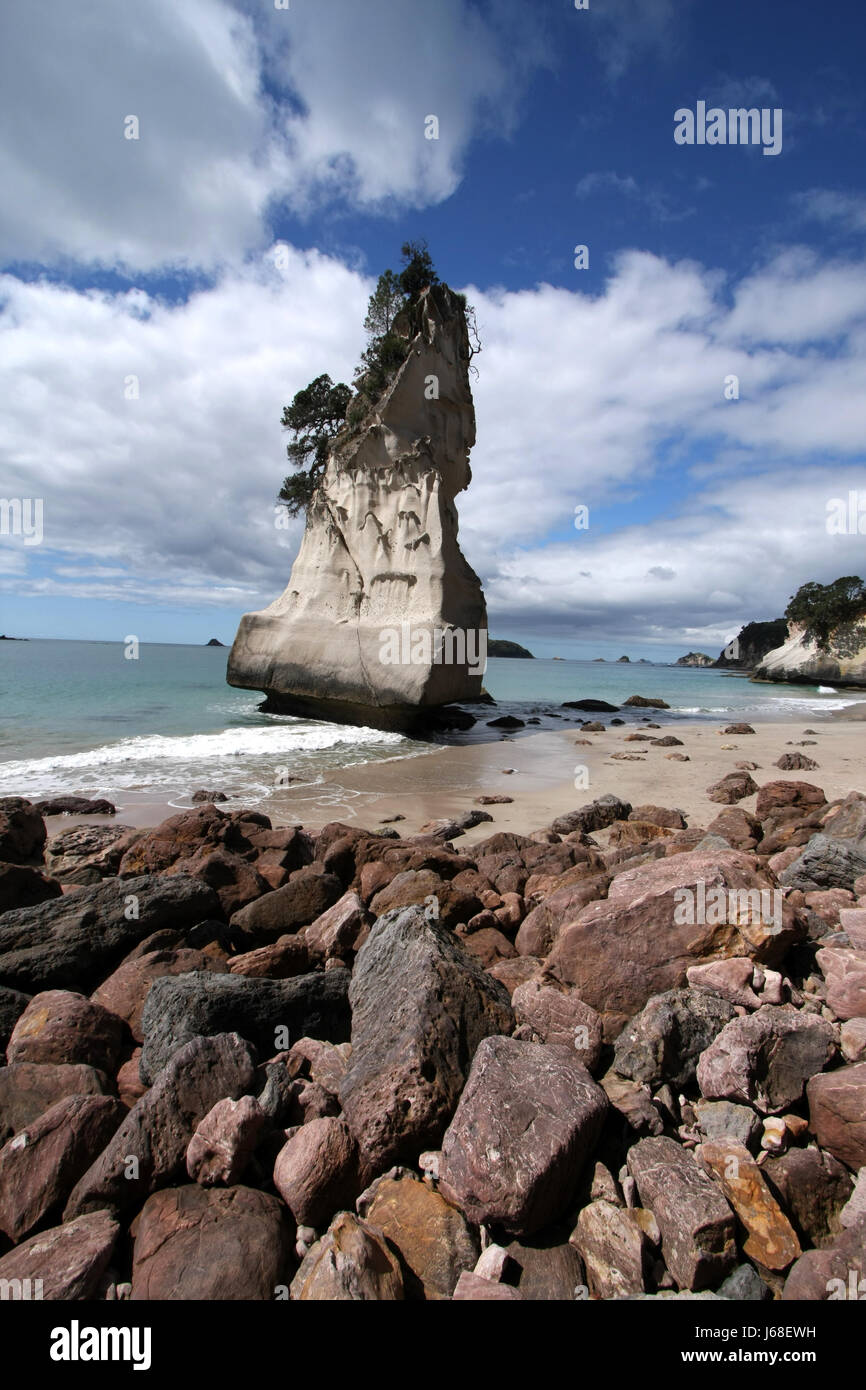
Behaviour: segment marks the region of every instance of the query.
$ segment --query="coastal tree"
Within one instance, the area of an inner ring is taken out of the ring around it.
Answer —
[[[334,384],[329,375],[323,373],[295,395],[290,406],[284,408],[280,423],[293,434],[287,448],[287,457],[297,472],[286,477],[278,494],[279,500],[287,506],[290,515],[294,516],[305,510],[311,500],[326,462],[330,443],[343,427],[352,392],[345,383]]]
[[[803,625],[807,640],[814,640],[820,650],[828,650],[830,634],[840,625],[854,621],[866,614],[866,587],[859,576],[845,576],[825,586],[812,581],[802,585],[791,599],[785,611],[785,616],[789,623],[795,623]]]

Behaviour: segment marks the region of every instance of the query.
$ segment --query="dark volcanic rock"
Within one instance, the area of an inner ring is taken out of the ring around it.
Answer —
[[[862,849],[852,842],[818,833],[809,840],[799,858],[779,873],[779,881],[786,886],[807,892],[823,889],[841,888],[851,890],[856,879],[866,872],[866,848]]]
[[[338,969],[281,980],[197,972],[186,975],[161,977],[153,982],[142,1012],[141,1025],[144,1043],[140,1065],[141,1080],[150,1085],[178,1048],[196,1036],[210,1036],[233,1030],[256,1045],[266,1056],[285,1049],[302,1037],[319,1037],[336,1044],[348,1039],[350,1026],[348,970]],[[278,1038],[277,1029],[285,1029],[286,1039]]]
[[[41,1298],[47,1301],[75,1301],[93,1299],[97,1294],[102,1277],[109,1264],[120,1229],[119,1225],[107,1212],[98,1211],[37,1234],[11,1251],[0,1260],[0,1281],[27,1280],[41,1282]]]
[[[217,1037],[196,1037],[178,1051],[150,1088],[135,1105],[115,1135],[72,1192],[65,1213],[66,1220],[103,1207],[120,1213],[138,1205],[152,1190],[182,1175],[187,1147],[199,1123],[220,1099],[236,1099],[252,1090],[255,1076],[255,1055],[250,1045],[235,1034],[224,1034]]]
[[[532,1234],[564,1214],[574,1197],[584,1164],[595,1146],[608,1108],[607,1097],[569,1047],[530,1043],[504,1037],[489,1037],[479,1045],[463,1095],[442,1143],[440,1182],[444,1195],[453,1197],[472,1223],[501,1224],[508,1232],[520,1236]]]
[[[285,1283],[291,1238],[291,1224],[276,1197],[247,1187],[237,1186],[227,1189],[204,1189],[194,1184],[154,1193],[145,1204],[138,1221],[133,1258],[132,1300],[211,1301],[273,1300],[278,1286]]]
[[[236,941],[244,943],[242,949],[247,949],[249,945],[266,944],[285,934],[291,934],[312,923],[340,899],[344,890],[343,882],[335,874],[319,871],[312,865],[294,871],[288,883],[251,902],[232,915],[230,925]]]
[[[431,913],[417,906],[386,914],[376,922],[357,957],[349,995],[352,1007],[352,1052],[349,1067],[339,1089],[344,1115],[372,1169],[380,1171],[391,1163],[415,1160],[422,1149],[436,1146],[454,1111],[476,1048],[485,1035],[510,1031],[515,1021],[506,990],[473,959]]]
[[[594,831],[603,829],[619,820],[627,820],[632,808],[630,804],[613,795],[606,795],[573,811],[557,818],[551,824],[551,829],[558,834],[566,835],[578,830],[588,834]]]
[[[95,815],[113,815],[117,812],[114,804],[105,799],[91,799],[83,797],[61,795],[35,803],[37,811],[43,816],[51,816],[64,814]]]
[[[134,945],[161,928],[187,929],[206,918],[219,916],[219,903],[214,892],[198,879],[181,876],[166,878],[147,876],[124,880],[114,879],[38,906],[5,913],[0,920],[0,983],[31,991],[58,988],[88,991],[109,973]]]
[[[665,1081],[682,1088],[694,1078],[698,1058],[726,1024],[735,1017],[735,1006],[718,996],[698,989],[679,988],[662,993],[649,1000],[642,1012],[627,1025],[616,1041],[614,1067],[622,1076],[653,1086]]]
[[[716,1185],[699,1167],[693,1155],[672,1139],[664,1137],[642,1139],[630,1149],[628,1157],[629,1172],[636,1181],[642,1205],[653,1212],[660,1227],[665,1264],[681,1290],[701,1290],[717,1284],[736,1264],[735,1223],[733,1213]]]
[[[34,806],[28,800],[18,797],[0,798],[0,862],[15,864],[26,864],[35,860],[41,860],[46,838],[46,830],[42,817]]]
[[[62,895],[62,887],[58,881],[47,876],[36,868],[24,865],[0,863],[0,914],[14,909],[30,907]]]
[[[560,708],[569,708],[576,709],[588,712],[608,712],[615,713],[619,707],[611,704],[603,700],[593,699],[583,699],[575,701],[563,702]]]

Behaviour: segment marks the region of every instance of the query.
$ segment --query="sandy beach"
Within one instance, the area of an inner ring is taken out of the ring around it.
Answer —
[[[755,734],[725,736],[723,724],[681,722],[646,731],[652,739],[674,734],[682,746],[662,747],[628,738],[647,726],[607,727],[604,733],[589,734],[573,728],[466,746],[433,748],[427,753],[339,769],[313,784],[282,788],[255,806],[276,825],[302,824],[314,829],[336,819],[373,830],[394,815],[404,818],[394,823],[402,836],[416,833],[425,822],[473,809],[481,795],[507,795],[512,802],[484,807],[493,818],[468,832],[460,843],[475,843],[495,829],[526,833],[544,826],[559,815],[601,795],[612,792],[637,805],[649,803],[679,808],[693,824],[709,823],[720,808],[707,797],[707,788],[743,761],[758,764],[753,776],[758,785],[777,779],[806,780],[822,787],[829,801],[855,789],[866,790],[861,723],[866,711],[865,703],[839,712],[840,718],[754,723]],[[117,821],[138,826],[155,825],[183,807],[145,799],[133,805],[118,805]],[[782,771],[773,765],[782,754],[799,751],[819,764],[816,770]],[[92,822],[100,817],[48,817],[49,836],[83,820]],[[739,804],[754,811],[754,796]],[[214,771],[213,787],[219,787],[219,770]],[[227,802],[225,809],[238,809],[237,803]]]

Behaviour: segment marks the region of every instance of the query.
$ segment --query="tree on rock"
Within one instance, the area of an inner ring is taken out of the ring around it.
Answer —
[[[801,586],[790,601],[784,615],[789,622],[803,625],[808,640],[814,640],[820,650],[827,650],[830,644],[830,636],[834,629],[843,624],[851,622],[862,617],[866,611],[866,588],[861,577],[847,575],[825,586],[812,581]]]
[[[334,384],[328,374],[318,377],[295,395],[290,406],[284,408],[281,423],[283,427],[292,431],[293,437],[287,448],[288,461],[299,471],[285,478],[278,496],[293,516],[305,510],[311,499],[326,462],[330,443],[343,426],[352,392],[345,383]]]

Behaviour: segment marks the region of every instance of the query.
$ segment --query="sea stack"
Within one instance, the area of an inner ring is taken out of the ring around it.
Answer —
[[[441,283],[428,288],[395,320],[394,329],[407,343],[408,353],[377,400],[359,413],[359,396],[350,405],[347,426],[333,441],[320,483],[307,510],[305,534],[285,592],[266,609],[243,616],[228,662],[228,684],[263,691],[270,711],[390,729],[424,729],[443,705],[480,697],[486,647],[486,607],[480,582],[460,551],[455,496],[470,483],[469,452],[475,441],[475,417],[469,374],[471,351],[462,299]]]

